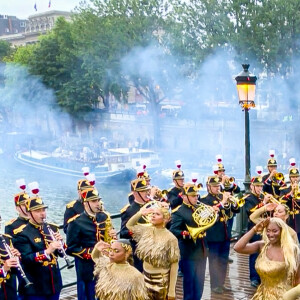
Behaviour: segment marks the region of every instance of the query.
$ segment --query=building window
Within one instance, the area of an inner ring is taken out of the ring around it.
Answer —
[[[25,27],[25,22],[20,22],[20,27]]]

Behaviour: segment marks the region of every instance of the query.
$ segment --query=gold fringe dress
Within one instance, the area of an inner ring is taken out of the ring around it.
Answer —
[[[292,287],[293,278],[288,274],[288,270],[285,262],[277,261],[270,260],[266,255],[267,245],[263,247],[263,248],[256,261],[255,267],[261,279],[261,283],[258,288],[255,294],[251,300],[281,300],[284,293]]]
[[[133,238],[137,243],[136,254],[143,262],[143,266],[146,286],[148,290],[149,299],[166,299],[166,296],[175,297],[175,291],[178,269],[178,263],[180,255],[178,243],[177,239],[168,229],[164,228],[158,229],[151,225],[136,224],[141,217],[141,213],[139,212],[128,221],[127,226],[133,234]]]
[[[96,287],[95,287],[97,299],[104,300],[147,300],[148,298],[143,275],[135,268],[128,263],[122,264],[111,263],[108,257],[102,256],[98,251],[97,254],[93,253],[93,259],[96,263],[94,271],[94,274],[96,278]]]

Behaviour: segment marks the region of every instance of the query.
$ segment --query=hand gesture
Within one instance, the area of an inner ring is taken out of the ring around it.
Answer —
[[[270,211],[269,212],[276,210],[275,209],[278,205],[275,203],[269,203],[265,205],[266,211]]]
[[[228,199],[230,198],[231,194],[230,192],[225,192],[223,193],[223,197],[222,201],[221,201],[223,205],[228,203]]]
[[[54,241],[52,242],[51,242],[46,250],[46,254],[49,255],[52,253],[53,253],[57,250],[62,248],[62,245],[60,241]]]
[[[254,230],[257,232],[261,233],[263,230],[263,229],[267,227],[270,221],[270,218],[266,218],[268,219],[265,219],[261,221],[254,226]]]
[[[141,214],[144,216],[148,215],[149,214],[154,212],[154,209],[152,208],[148,208],[142,207],[140,210]]]
[[[63,239],[59,232],[60,231],[58,231],[54,233],[54,237],[56,241],[62,241]]]
[[[215,206],[212,206],[215,211],[218,212],[220,211],[220,209],[218,205],[213,205]]]
[[[101,240],[101,241],[98,242],[95,246],[97,249],[98,250],[103,254],[107,256],[108,256],[109,248],[110,248],[110,244],[105,242]]]
[[[19,251],[15,248],[12,247],[11,250],[11,252],[14,257],[18,257],[18,259],[21,255]]]
[[[113,228],[112,227],[109,231],[109,233],[108,233],[111,238],[115,240],[117,239],[117,233],[115,229]]]
[[[4,261],[4,263],[3,267],[5,271],[6,272],[10,271],[10,268],[14,267],[14,268],[18,267],[18,258],[14,257],[12,258],[10,258]]]
[[[271,181],[277,172],[277,170],[272,170],[269,176],[269,178]]]
[[[264,196],[263,202],[265,203],[263,204],[266,204],[270,202],[271,202],[272,196],[271,194],[266,193]]]

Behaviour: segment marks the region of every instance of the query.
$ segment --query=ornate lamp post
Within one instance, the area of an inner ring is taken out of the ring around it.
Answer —
[[[250,169],[250,138],[249,115],[249,110],[255,106],[255,102],[254,102],[257,77],[248,71],[250,64],[242,64],[243,71],[236,76],[235,79],[237,83],[237,88],[239,100],[239,104],[240,104],[245,113],[245,180],[244,184],[246,193],[250,191],[251,176]]]

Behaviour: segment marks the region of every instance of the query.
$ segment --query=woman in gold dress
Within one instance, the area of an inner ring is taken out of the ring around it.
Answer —
[[[170,214],[164,203],[157,202],[154,206],[154,208],[143,208],[130,219],[127,223],[127,227],[132,233],[134,238],[137,242],[136,254],[143,262],[144,276],[149,298],[151,300],[167,300],[175,299],[175,289],[177,277],[179,256],[179,248],[177,238],[168,230],[165,227],[170,218]],[[137,224],[138,221],[142,216],[147,217],[150,223],[141,225]]]
[[[135,268],[127,262],[128,259],[132,253],[130,242],[124,239],[121,239],[116,241],[112,241],[111,244],[101,241],[96,244],[92,253],[92,257],[95,263],[94,274],[96,278],[96,293],[97,299],[104,300],[148,300],[148,298],[143,275]]]
[[[276,217],[282,219],[286,224],[290,214],[290,210],[288,206],[284,204],[269,203],[255,210],[250,216],[250,220],[255,224],[256,224],[265,219],[261,216],[268,212],[273,212],[273,217]],[[288,227],[289,231],[292,237],[295,241],[297,243],[299,243],[297,234],[293,228],[289,226]]]
[[[293,239],[285,222],[278,218],[269,218],[258,223],[249,231],[235,244],[234,249],[236,252],[244,254],[252,254],[258,252],[260,253],[256,261],[255,267],[261,279],[261,283],[252,299],[253,300],[278,300],[283,299],[283,294],[293,286],[293,283],[299,281],[298,272],[299,249],[297,244]],[[263,232],[263,240],[258,241],[251,243],[248,242],[256,232]]]

